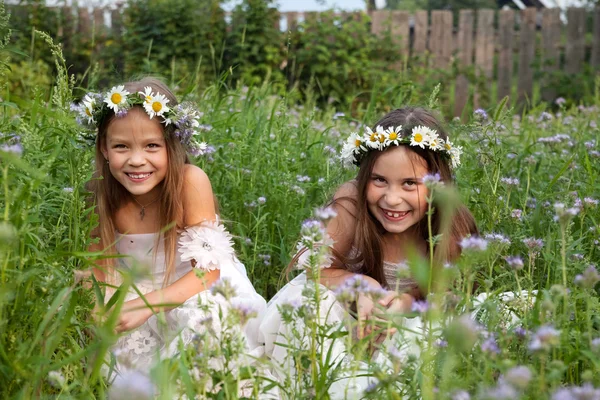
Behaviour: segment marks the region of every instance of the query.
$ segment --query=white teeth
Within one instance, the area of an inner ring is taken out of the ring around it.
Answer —
[[[394,218],[398,218],[402,215],[404,215],[407,213],[405,212],[398,213],[394,212],[384,211],[387,216]]]
[[[143,179],[151,175],[149,174],[151,173],[146,173],[148,174],[128,174],[131,178],[136,179]]]

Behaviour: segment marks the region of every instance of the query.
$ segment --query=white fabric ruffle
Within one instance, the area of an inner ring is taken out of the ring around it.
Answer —
[[[223,225],[217,222],[207,221],[203,221],[200,225],[190,226],[186,228],[181,234],[179,241],[179,249],[180,255],[182,261],[195,261],[195,268],[202,269],[208,271],[219,269],[220,264],[234,259],[235,255],[232,238]]]

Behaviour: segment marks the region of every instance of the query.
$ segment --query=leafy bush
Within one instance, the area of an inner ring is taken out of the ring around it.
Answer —
[[[176,79],[185,79],[206,78],[211,81],[220,74],[225,33],[224,13],[217,0],[199,2],[192,0],[129,0],[125,9],[124,31],[124,48],[126,52],[126,67],[125,72],[127,76],[143,73],[151,73],[171,77],[172,83]]]

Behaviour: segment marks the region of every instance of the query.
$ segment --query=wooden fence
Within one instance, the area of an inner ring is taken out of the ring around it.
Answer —
[[[378,36],[389,33],[397,40],[403,55],[410,61],[411,57],[426,55],[431,68],[442,69],[449,68],[454,60],[464,67],[472,67],[489,88],[495,79],[498,100],[510,94],[515,83],[517,90],[517,102],[522,103],[532,96],[534,76],[537,71],[549,72],[560,70],[570,74],[581,73],[588,65],[595,74],[600,68],[600,6],[591,11],[581,8],[570,8],[562,15],[560,9],[542,9],[528,8],[520,11],[483,9],[475,10],[460,10],[456,17],[451,11],[443,10],[409,12],[405,11],[371,11],[371,31]],[[75,32],[85,35],[92,35],[100,30],[110,30],[116,38],[121,36],[123,24],[122,6],[116,9],[90,9],[83,7],[76,9],[64,7],[57,10],[73,32],[64,32],[62,26],[58,28],[58,37],[68,45],[69,35]],[[300,29],[301,21],[320,18],[318,13],[282,12],[276,28],[286,31]],[[456,79],[454,110],[455,115],[460,115],[473,90],[467,77],[463,74]],[[540,81],[542,100],[553,101],[557,93],[552,88]],[[481,102],[476,92],[473,100],[476,108]],[[11,6],[13,12],[24,12],[17,7]],[[591,19],[591,30],[585,29]],[[355,13],[356,18],[360,18],[361,13]]]

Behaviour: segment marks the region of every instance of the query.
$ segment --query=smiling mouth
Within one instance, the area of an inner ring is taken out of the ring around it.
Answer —
[[[149,173],[126,173],[127,176],[131,179],[135,181],[142,181],[146,179],[151,176],[152,173],[151,172]]]
[[[387,220],[388,219],[392,221],[399,221],[405,218],[410,212],[411,211],[391,211],[383,209],[381,209],[383,213]]]

